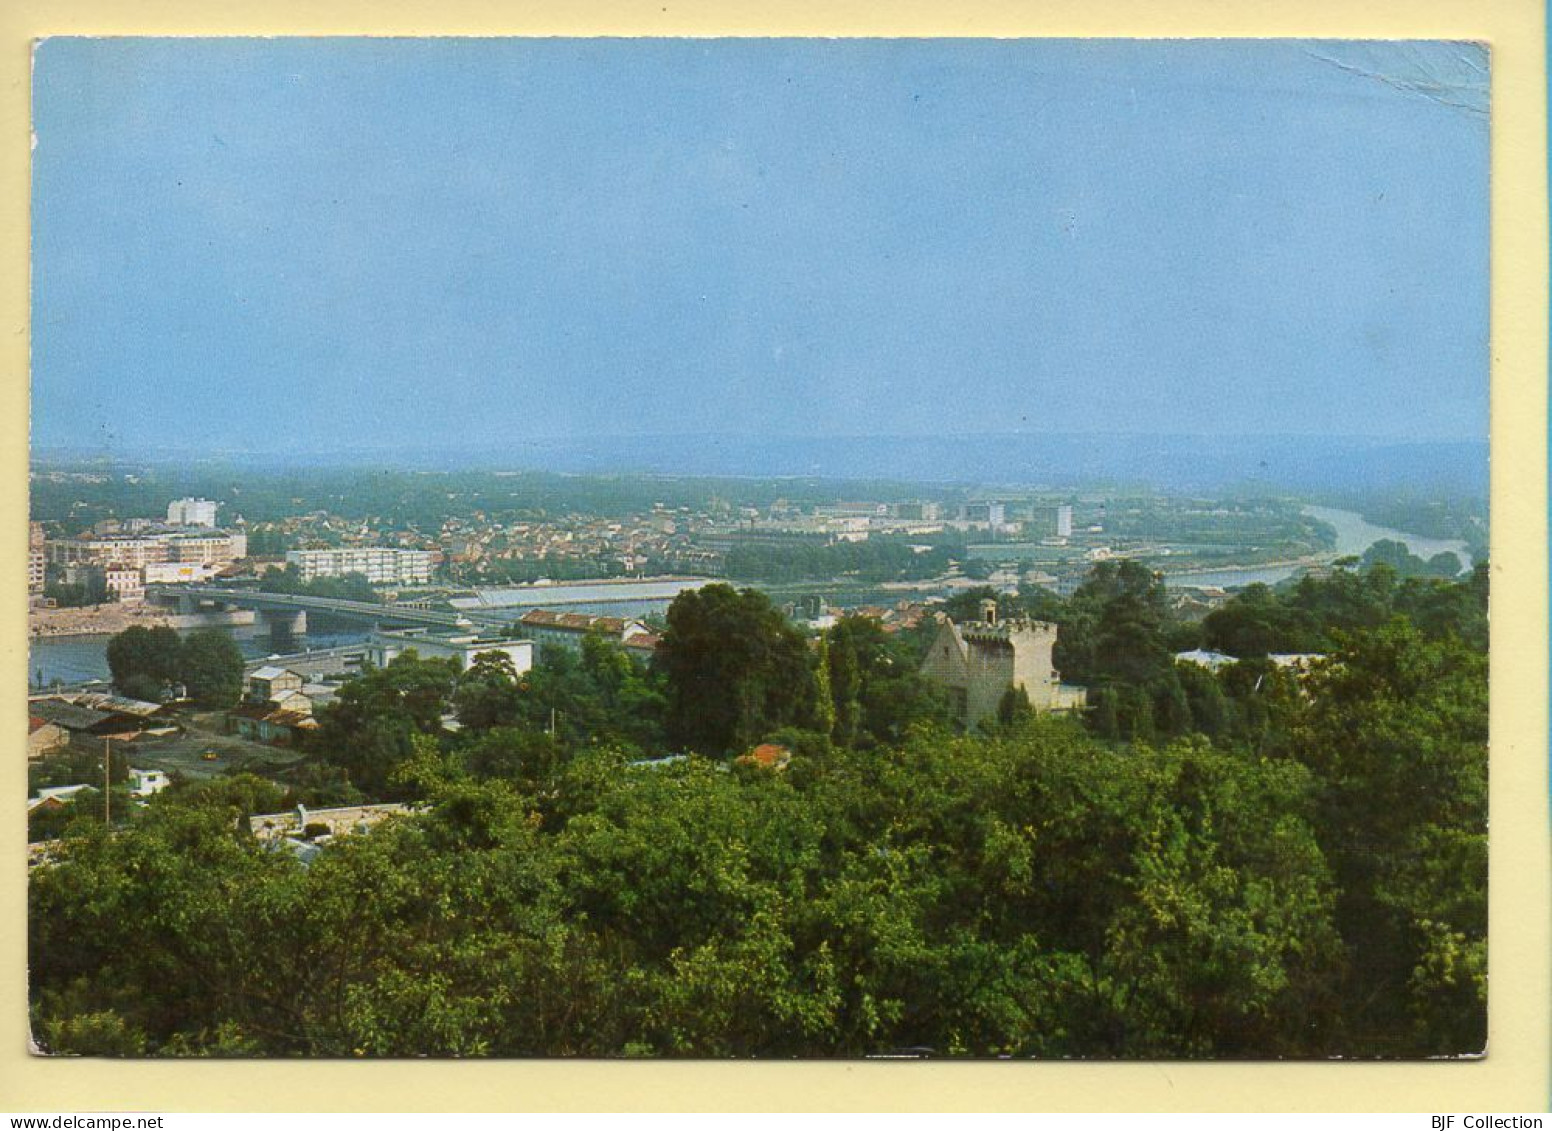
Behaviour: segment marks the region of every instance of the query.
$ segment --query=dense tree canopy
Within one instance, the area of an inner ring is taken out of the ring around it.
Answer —
[[[166,1055],[855,1056],[915,1048],[946,1056],[1129,1057],[1364,1057],[1474,1054],[1485,1042],[1487,677],[1486,576],[1402,578],[1384,561],[1287,586],[1245,590],[1202,630],[1240,660],[1215,670],[1173,661],[1185,631],[1155,575],[1128,563],[1105,564],[1068,601],[1036,590],[998,596],[1003,615],[1036,615],[1060,625],[1063,673],[1090,681],[1094,707],[1083,720],[1032,716],[1014,695],[983,733],[959,734],[917,669],[919,637],[852,616],[807,640],[761,594],[711,585],[674,602],[659,659],[649,668],[603,637],[544,652],[530,672],[487,654],[467,670],[409,654],[345,683],[308,746],[307,789],[338,789],[417,802],[415,810],[322,845],[310,863],[247,832],[246,815],[294,803],[300,789],[242,777],[171,789],[108,830],[82,812],[31,879],[32,1006],[36,1038],[51,1052]],[[786,746],[792,760],[780,770],[738,757],[763,740]],[[119,650],[149,668],[161,653],[138,636]],[[1283,650],[1321,653],[1301,669],[1267,659]],[[983,595],[971,591],[954,608],[971,613]]]

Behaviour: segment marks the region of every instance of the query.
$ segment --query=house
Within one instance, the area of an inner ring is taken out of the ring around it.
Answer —
[[[85,784],[70,785],[40,788],[36,797],[27,799],[27,811],[29,815],[35,812],[62,809],[73,798],[82,792],[95,789],[93,785]]]
[[[29,715],[66,732],[72,740],[133,737],[144,725],[144,718],[131,712],[97,708],[81,705],[63,698],[48,697],[32,700],[29,705]]]
[[[1012,689],[1021,689],[1036,712],[1062,712],[1080,710],[1086,705],[1086,689],[1062,683],[1051,659],[1058,632],[1054,624],[1021,619],[1000,623],[995,600],[981,601],[981,619],[960,624],[943,616],[938,633],[921,664],[921,675],[948,690],[958,719],[969,729],[997,719],[1005,695]]]
[[[70,740],[69,732],[58,724],[46,721],[34,714],[29,714],[29,730],[27,746],[27,756],[29,760],[40,757],[46,753],[68,744]]]
[[[595,633],[621,646],[630,652],[649,659],[661,640],[644,623],[632,619],[539,609],[534,609],[523,614],[519,621],[527,635],[538,645],[554,644],[579,652],[584,638],[590,633]]]
[[[738,764],[755,766],[774,772],[780,772],[786,769],[792,758],[792,752],[785,747],[771,743],[763,743],[735,760]]]
[[[283,695],[300,693],[304,682],[303,676],[290,670],[273,666],[263,666],[248,675],[245,698],[251,702],[264,703],[279,700]]]
[[[1208,650],[1197,649],[1174,654],[1174,658],[1177,663],[1187,663],[1206,668],[1211,671],[1216,672],[1222,667],[1239,662],[1238,658],[1224,653]]]
[[[272,666],[264,666],[249,674],[244,700],[228,714],[229,723],[238,735],[263,742],[294,743],[306,732],[317,728],[311,697],[303,692],[303,677],[294,671]]]
[[[129,768],[130,794],[137,798],[144,799],[159,793],[171,784],[169,777],[165,772],[156,770],[144,770]]]

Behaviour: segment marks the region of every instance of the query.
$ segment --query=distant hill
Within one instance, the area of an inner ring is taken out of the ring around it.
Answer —
[[[1056,434],[979,434],[920,437],[822,437],[703,435],[515,439],[510,446],[446,451],[340,447],[326,452],[267,453],[227,452],[200,453],[225,463],[268,467],[385,466],[413,469],[469,470],[482,468],[588,474],[638,471],[661,475],[895,480],[916,482],[1070,486],[1094,484],[1136,484],[1168,490],[1212,490],[1248,486],[1311,492],[1381,490],[1405,486],[1420,491],[1486,497],[1488,489],[1488,442],[1401,442],[1358,437],[1292,436],[1160,436]],[[40,458],[190,459],[190,452],[95,452],[55,450],[34,453]]]

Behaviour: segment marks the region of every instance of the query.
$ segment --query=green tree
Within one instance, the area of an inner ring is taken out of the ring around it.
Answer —
[[[476,655],[471,665],[458,679],[453,701],[461,726],[474,731],[482,731],[497,727],[511,727],[522,717],[522,706],[517,673],[512,658],[504,652],[486,652]]]
[[[806,642],[764,595],[754,590],[737,591],[726,585],[716,584],[680,594],[669,608],[666,629],[654,662],[665,681],[667,697],[667,738],[672,745],[718,755],[750,747],[769,731],[790,725],[808,726],[815,709],[815,683]]]
[[[197,704],[204,707],[223,708],[235,705],[242,693],[244,661],[240,648],[229,634],[214,628],[197,630],[182,642],[178,677],[186,687],[188,696]]]
[[[143,693],[155,688],[156,692],[148,698],[159,699],[166,686],[179,680],[182,671],[183,643],[176,631],[166,626],[147,627],[135,625],[117,634],[108,641],[106,656],[114,685],[127,695],[131,689]]]

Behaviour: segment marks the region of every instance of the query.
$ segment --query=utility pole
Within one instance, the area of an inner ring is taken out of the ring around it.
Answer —
[[[104,736],[104,812],[105,826],[111,826],[111,781],[110,770],[111,764],[110,739]]]

